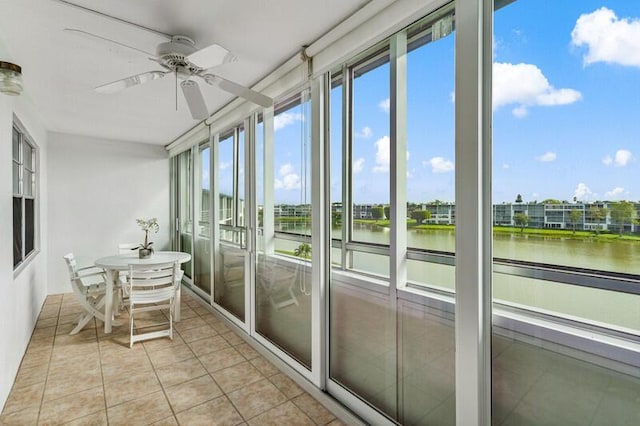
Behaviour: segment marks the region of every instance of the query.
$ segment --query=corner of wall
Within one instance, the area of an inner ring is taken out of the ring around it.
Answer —
[[[0,161],[4,164],[0,168],[0,235],[10,236],[13,232],[12,209],[13,178],[11,166],[7,163],[12,157],[12,131],[14,114],[17,116],[37,145],[39,150],[40,184],[38,191],[38,209],[40,228],[39,253],[14,277],[12,242],[9,237],[0,244],[0,324],[7,325],[0,328],[0,407],[3,407],[14,382],[19,366],[32,334],[38,316],[47,294],[47,189],[46,175],[47,165],[47,134],[33,107],[24,98],[12,98],[0,94]]]

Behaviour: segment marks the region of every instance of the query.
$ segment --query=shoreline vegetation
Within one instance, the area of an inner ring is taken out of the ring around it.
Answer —
[[[566,229],[537,228],[525,227],[493,226],[493,231],[494,235],[498,234],[507,235],[522,235],[552,238],[597,241],[613,241],[640,242],[640,235],[636,234],[623,234],[621,235],[616,232],[606,231],[590,231]],[[455,231],[455,225],[431,224],[417,224],[415,219],[407,219],[407,226],[409,230],[417,230],[432,231],[436,230],[449,231]],[[311,224],[311,217],[279,217],[275,219],[275,223],[284,223]],[[354,223],[361,224],[375,225],[382,227],[389,227],[391,222],[387,219],[354,219]]]
[[[493,226],[493,234],[526,235],[554,238],[559,238],[581,240],[614,241],[640,242],[640,235],[634,234],[619,234],[615,232],[607,231],[590,231],[566,229],[536,228],[523,227],[525,228],[502,226]],[[407,219],[407,226],[409,230],[423,230],[427,231],[440,230],[455,231],[455,225],[427,224],[416,224],[416,221],[412,219]],[[354,223],[377,225],[383,227],[389,227],[389,220],[355,219]]]

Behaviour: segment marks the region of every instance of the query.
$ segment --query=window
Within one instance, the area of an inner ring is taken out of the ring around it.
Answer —
[[[36,212],[36,179],[37,151],[36,146],[20,124],[15,122],[13,127],[12,138],[13,151],[12,159],[13,181],[13,259],[14,269],[23,263],[30,255],[36,251],[36,237],[37,233]]]
[[[351,68],[352,82],[352,139],[350,145],[352,161],[350,177],[352,181],[351,187],[353,208],[353,241],[389,245],[388,225],[389,221],[390,183],[389,163],[390,159],[390,129],[389,116],[390,94],[390,69],[388,49],[385,45],[382,49]],[[388,275],[387,266],[371,272]],[[371,259],[372,263],[377,264],[379,260]]]
[[[640,51],[636,45],[625,42],[635,37],[625,31],[640,22],[639,2],[610,2],[606,7],[597,1],[561,2],[518,0],[495,12],[493,80],[493,200],[504,210],[496,217],[501,222],[494,228],[493,251],[494,256],[493,297],[492,415],[494,424],[573,424],[597,423],[622,424],[639,416],[639,404],[626,396],[640,394],[637,363],[630,369],[623,365],[617,348],[640,337],[640,295],[638,291],[640,240],[636,219],[640,207],[636,156],[640,149],[637,89],[640,79],[637,65],[627,59]],[[536,323],[535,332],[520,325]],[[555,8],[553,13],[542,13],[546,6]],[[617,46],[614,55],[607,46]]]

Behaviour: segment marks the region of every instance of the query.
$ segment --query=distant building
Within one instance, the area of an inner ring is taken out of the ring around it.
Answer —
[[[451,203],[434,203],[432,204],[422,204],[422,210],[430,211],[431,217],[427,221],[427,223],[434,224],[438,224],[451,225],[455,224],[455,205]]]
[[[593,231],[618,231],[619,225],[611,221],[611,210],[612,202],[578,203],[509,203],[497,204],[493,206],[493,226],[516,226],[514,218],[516,214],[521,213],[525,214],[529,217],[528,228],[572,229],[580,230]],[[455,225],[456,213],[455,203],[424,203],[420,209],[431,213],[430,217],[426,222],[432,224]],[[275,217],[304,217],[310,214],[311,205],[275,205]],[[381,206],[381,204],[353,204],[353,218],[358,219],[373,219],[372,208]],[[623,232],[640,232],[640,226],[636,223],[623,224]],[[331,205],[332,214],[339,215],[343,212],[342,203],[336,202]],[[640,219],[640,203],[632,203],[636,211],[636,217]],[[606,211],[607,215],[599,217],[595,214],[595,210]],[[571,211],[578,211],[579,215],[573,218]]]
[[[575,223],[575,229],[588,231],[599,230],[605,231],[612,230],[618,230],[618,224],[612,223],[610,214],[612,202],[598,202],[595,203],[506,203],[493,206],[494,220],[494,226],[515,226],[514,216],[518,213],[526,213],[529,217],[528,226],[534,228],[574,229],[574,224],[571,217],[571,212],[576,210],[580,213]],[[638,228],[637,224],[631,223],[622,225],[625,232],[636,232]],[[602,211],[606,209],[608,215],[599,217],[593,214],[596,209]],[[640,218],[640,203],[633,203],[636,211]]]

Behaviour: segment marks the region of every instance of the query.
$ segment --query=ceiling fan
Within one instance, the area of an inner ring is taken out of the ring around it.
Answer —
[[[236,57],[220,45],[213,44],[203,48],[197,49],[194,41],[186,36],[172,36],[170,41],[158,44],[155,55],[113,40],[78,29],[65,28],[64,31],[101,40],[134,50],[146,55],[161,66],[162,70],[153,70],[114,81],[94,88],[97,92],[110,94],[173,74],[179,82],[187,104],[193,118],[199,120],[207,118],[209,113],[197,80],[201,80],[210,85],[216,87],[261,106],[266,107],[273,105],[273,99],[258,92],[226,79],[210,72],[209,69],[226,63],[238,61]]]

